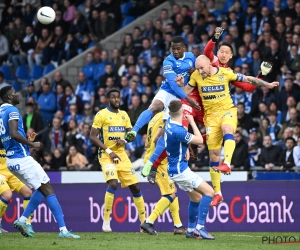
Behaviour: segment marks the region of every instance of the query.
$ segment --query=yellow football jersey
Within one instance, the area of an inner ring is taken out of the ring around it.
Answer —
[[[0,147],[0,173],[3,171],[9,171],[6,164],[6,153],[5,149],[1,149]]]
[[[236,74],[230,69],[226,68],[218,67],[218,71],[215,75],[209,76],[203,79],[197,70],[191,75],[190,80],[188,84],[192,87],[198,87],[199,93],[202,100],[203,105],[205,114],[210,114],[217,111],[222,110],[226,110],[234,107],[233,100],[230,91],[230,81],[241,81],[245,77],[241,74]]]
[[[146,151],[145,153],[144,162],[146,163],[153,153],[156,145],[153,141],[157,132],[159,128],[163,128],[164,126],[163,115],[164,117],[164,112],[162,111],[154,116],[151,120],[148,125],[147,134],[147,138],[145,147]]]
[[[113,152],[117,154],[125,151],[125,145],[121,146],[117,146],[115,142],[118,139],[124,139],[126,132],[126,130],[132,128],[129,116],[125,111],[120,110],[116,113],[112,112],[108,106],[107,108],[101,110],[95,115],[92,127],[96,129],[100,130],[100,140],[104,143],[106,147],[110,148]],[[100,149],[99,150],[99,155],[101,158],[101,153],[106,152]]]

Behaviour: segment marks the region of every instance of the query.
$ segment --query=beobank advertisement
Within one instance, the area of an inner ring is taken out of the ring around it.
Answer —
[[[241,231],[248,232],[300,232],[300,182],[294,181],[253,181],[251,182],[222,182],[222,190],[225,200],[216,207],[210,208],[206,226],[210,232],[216,231],[231,232]],[[106,184],[53,184],[56,193],[64,212],[66,223],[68,228],[76,232],[100,232],[103,220],[103,206]],[[134,205],[132,196],[128,189],[121,189],[120,186],[115,195],[115,199],[112,211],[111,228],[116,232],[138,232],[140,223],[138,217],[137,211]],[[44,200],[35,212],[33,220],[33,226],[35,231],[39,232],[50,232],[58,230],[54,219]],[[13,221],[19,217],[23,210],[22,203],[22,199],[15,194],[3,219],[3,227],[10,231],[15,231],[12,227]],[[145,183],[140,183],[141,189],[144,196],[147,216],[152,211],[160,196],[158,187]],[[173,227],[172,218],[168,209],[164,215],[159,218],[155,225],[156,231],[172,231]],[[187,218],[188,196],[182,191],[178,191],[181,219],[184,225],[187,225]]]

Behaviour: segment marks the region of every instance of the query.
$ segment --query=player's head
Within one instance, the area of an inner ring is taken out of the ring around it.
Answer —
[[[171,117],[172,118],[182,118],[183,114],[183,110],[181,101],[179,100],[172,100],[169,105],[168,107],[169,109],[169,114]]]
[[[224,42],[219,45],[217,55],[218,58],[220,63],[224,65],[228,63],[228,62],[233,56],[233,49],[231,45],[228,43]]]
[[[3,103],[11,103],[12,105],[16,105],[20,103],[19,96],[16,92],[14,88],[11,86],[4,86],[0,91],[0,98],[2,99]]]
[[[106,98],[108,99],[109,105],[110,107],[114,109],[118,109],[119,108],[121,99],[120,92],[118,89],[110,89],[106,94]]]
[[[211,63],[209,59],[209,58],[204,55],[201,55],[197,57],[196,61],[195,66],[200,75],[202,75],[203,78],[205,78],[210,75]]]
[[[171,43],[171,47],[173,55],[176,59],[182,58],[184,54],[186,47],[184,40],[181,36],[175,36],[174,38],[173,36]]]

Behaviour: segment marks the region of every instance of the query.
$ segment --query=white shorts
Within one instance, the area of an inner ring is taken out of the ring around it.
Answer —
[[[159,100],[164,103],[164,115],[163,119],[166,120],[169,118],[169,111],[168,107],[170,102],[173,100],[180,100],[180,99],[173,95],[169,93],[164,90],[159,90],[157,94],[155,96],[153,100]]]
[[[16,158],[12,159],[6,158],[7,160],[7,166],[10,171],[19,179],[26,185],[30,188],[37,189],[42,185],[40,184],[45,184],[49,182],[50,180],[48,176],[44,170],[38,162],[34,160],[31,156],[26,156],[28,157],[20,158]]]
[[[200,187],[198,186],[202,183],[203,179],[188,168],[185,171],[180,174],[173,174],[175,175],[170,174],[170,178],[176,183],[177,183],[179,188],[184,191],[192,192],[194,189],[195,188]]]

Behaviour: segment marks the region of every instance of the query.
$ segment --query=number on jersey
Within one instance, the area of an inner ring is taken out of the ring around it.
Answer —
[[[7,133],[6,132],[6,128],[4,126],[3,120],[4,119],[0,118],[0,135]]]

